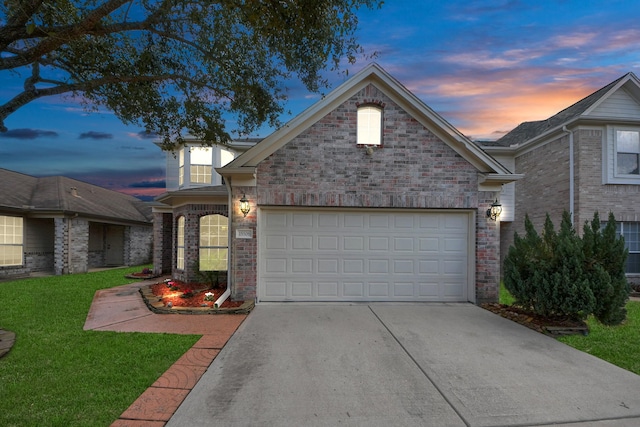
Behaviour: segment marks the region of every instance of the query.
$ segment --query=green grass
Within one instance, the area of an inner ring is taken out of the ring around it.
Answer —
[[[631,301],[627,303],[627,320],[620,326],[606,326],[599,323],[591,316],[587,321],[590,331],[587,337],[579,335],[562,337],[559,341],[600,358],[620,367],[640,375],[640,302]]]
[[[187,335],[127,333],[82,330],[95,291],[136,281],[123,278],[124,274],[140,271],[140,267],[84,274],[27,279],[0,283],[0,328],[16,332],[16,342],[9,354],[0,359],[0,426],[109,426],[149,386],[198,340],[199,336]]]
[[[576,335],[561,337],[558,340],[572,347],[600,358],[622,368],[640,375],[640,302],[630,300],[627,304],[627,319],[622,325],[614,326],[606,326],[599,323],[591,315],[587,320],[590,331],[588,336]],[[502,284],[500,294],[500,304],[513,305],[514,299]]]

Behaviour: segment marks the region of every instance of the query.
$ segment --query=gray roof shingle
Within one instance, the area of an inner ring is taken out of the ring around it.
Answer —
[[[609,90],[618,84],[622,79],[632,73],[628,73],[614,81],[549,118],[545,120],[527,122],[523,122],[514,129],[496,141],[492,146],[501,146],[506,147],[527,141],[549,130],[567,123],[583,114],[588,109],[604,96]]]
[[[152,218],[151,207],[146,203],[134,197],[70,178],[62,176],[43,177],[39,178],[0,168],[0,207],[34,211],[72,212],[84,215],[138,222],[150,222]]]

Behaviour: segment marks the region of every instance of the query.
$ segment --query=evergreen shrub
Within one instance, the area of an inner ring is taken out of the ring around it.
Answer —
[[[582,320],[592,313],[603,324],[618,324],[626,318],[625,304],[628,298],[629,290],[624,269],[627,254],[623,239],[615,234],[615,219],[611,213],[607,225],[602,232],[599,217],[595,214],[591,224],[585,223],[583,237],[578,236],[571,222],[570,214],[564,211],[559,232],[555,231],[552,221],[547,213],[542,236],[538,235],[529,217],[525,216],[525,233],[524,238],[515,233],[514,242],[504,260],[504,285],[515,299],[515,304],[529,309],[543,316],[565,316]]]

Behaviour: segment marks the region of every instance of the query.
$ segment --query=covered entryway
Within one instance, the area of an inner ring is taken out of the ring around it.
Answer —
[[[262,208],[259,213],[258,288],[258,301],[473,301],[474,251],[473,213],[469,211],[444,211],[357,209],[348,210],[320,209]]]

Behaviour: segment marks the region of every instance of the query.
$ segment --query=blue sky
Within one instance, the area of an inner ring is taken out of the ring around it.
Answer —
[[[359,39],[367,53],[377,52],[377,62],[434,110],[471,138],[497,138],[522,122],[547,118],[628,72],[640,75],[640,6],[636,0],[610,1],[421,1],[387,0],[380,10],[360,12]],[[5,122],[10,132],[0,135],[0,167],[37,176],[64,175],[144,198],[161,193],[164,188],[165,155],[139,127],[122,125],[109,111],[87,113],[77,100],[57,97],[39,100],[11,115]],[[285,108],[293,114],[281,117],[285,122],[320,99],[320,95],[308,93],[298,82],[288,82],[289,100]],[[15,93],[23,83],[5,72],[0,72],[0,103]],[[364,59],[353,66],[345,66],[351,76],[368,63]],[[342,74],[328,73],[334,88],[345,79]],[[267,136],[273,129],[263,128],[257,136]]]

